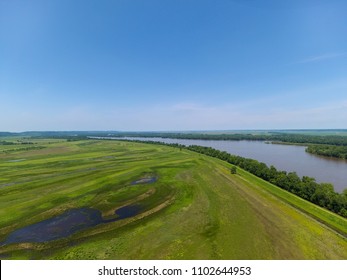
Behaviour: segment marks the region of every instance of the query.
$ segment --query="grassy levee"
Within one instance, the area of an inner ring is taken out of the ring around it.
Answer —
[[[43,139],[34,144],[42,148],[23,150],[22,144],[0,147],[0,242],[6,241],[13,231],[59,215],[70,209],[87,207],[99,210],[105,220],[117,217],[116,210],[128,205],[138,205],[142,210],[133,216],[113,222],[100,224],[74,233],[67,237],[45,242],[20,242],[0,245],[0,259],[7,259],[347,259],[347,239],[341,235],[347,233],[347,220],[331,213],[278,188],[238,168],[237,174],[230,174],[230,164],[214,158],[183,149],[159,145],[100,140],[66,142]],[[152,183],[133,184],[137,180],[148,177],[157,179]]]
[[[334,230],[345,237],[347,237],[347,219],[344,218],[334,213],[312,203],[299,197],[268,182],[244,170],[240,169],[239,171],[245,181],[250,181],[258,186],[260,186],[270,193],[301,211]],[[249,184],[250,186],[253,184]]]

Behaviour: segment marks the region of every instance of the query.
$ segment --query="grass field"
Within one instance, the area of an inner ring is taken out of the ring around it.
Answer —
[[[0,242],[4,242],[13,231],[60,215],[71,209],[86,207],[99,210],[104,220],[116,217],[115,210],[130,205],[137,205],[142,210],[134,216],[109,223],[103,223],[74,233],[67,237],[45,242],[26,242],[0,245],[0,259],[347,259],[347,224],[347,220],[296,197],[240,169],[236,174],[230,174],[230,165],[222,161],[182,149],[158,145],[102,140],[92,140],[69,142],[51,139],[44,139],[30,145],[0,145]],[[154,182],[146,183],[146,178],[156,178]]]

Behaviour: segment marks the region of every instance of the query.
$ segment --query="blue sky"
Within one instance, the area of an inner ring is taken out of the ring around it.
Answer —
[[[0,131],[57,130],[194,130],[328,128],[347,128],[347,0],[294,0],[290,1],[262,0],[114,0],[90,1],[86,0],[16,1],[0,0]]]

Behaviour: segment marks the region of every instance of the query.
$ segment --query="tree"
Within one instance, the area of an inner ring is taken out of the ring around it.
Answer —
[[[230,170],[231,174],[237,174],[237,170],[236,166],[232,166]]]

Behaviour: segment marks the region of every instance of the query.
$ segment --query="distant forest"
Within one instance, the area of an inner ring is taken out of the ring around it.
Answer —
[[[67,138],[69,141],[85,139],[89,136],[100,137],[158,137],[165,138],[211,140],[230,140],[239,141],[243,140],[256,141],[268,141],[277,144],[290,144],[307,146],[306,152],[317,155],[343,159],[347,159],[347,130],[304,130],[302,131],[287,132],[283,131],[266,131],[260,132],[258,131],[253,133],[245,131],[241,133],[207,133],[167,132],[129,132],[107,131],[43,131],[45,132],[36,131],[16,133],[4,132],[0,132],[0,137],[17,136],[35,138]],[[332,135],[333,132],[344,134],[342,135]]]
[[[347,159],[347,146],[343,146],[325,145],[314,145],[311,144],[306,148],[306,152],[323,156],[332,157],[336,158]]]
[[[303,145],[307,146],[306,152],[313,154],[330,157],[347,159],[347,136],[331,135],[316,135],[298,134],[278,132],[273,132],[265,134],[249,134],[245,133],[229,134],[212,134],[190,133],[148,133],[117,133],[113,136],[142,137],[158,137],[165,138],[211,140],[228,140],[239,141],[243,140],[254,141],[267,141],[272,142],[275,144],[290,144]]]
[[[190,133],[167,133],[145,132],[143,133],[139,132],[127,133],[116,133],[112,136],[118,137],[126,136],[129,137],[158,137],[165,138],[188,139],[215,140],[234,140],[239,141],[239,140],[262,141],[271,141],[287,143],[308,144],[321,144],[343,146],[347,146],[347,136],[331,135],[327,135],[323,136],[317,135],[295,134],[289,133],[277,133],[273,132],[268,134],[249,134],[245,133],[229,134],[212,134]]]

